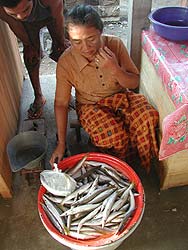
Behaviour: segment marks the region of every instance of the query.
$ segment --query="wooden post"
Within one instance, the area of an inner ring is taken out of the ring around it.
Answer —
[[[140,70],[141,56],[141,33],[143,29],[143,28],[147,28],[149,25],[149,21],[147,17],[150,12],[151,12],[152,2],[151,0],[128,0],[128,34],[127,47],[130,55],[138,69]]]

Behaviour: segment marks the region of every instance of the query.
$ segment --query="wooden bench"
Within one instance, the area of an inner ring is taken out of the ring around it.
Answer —
[[[82,141],[81,140],[81,129],[82,127],[78,119],[74,118],[76,119],[70,119],[70,128],[74,128],[75,130],[77,141],[78,142]]]

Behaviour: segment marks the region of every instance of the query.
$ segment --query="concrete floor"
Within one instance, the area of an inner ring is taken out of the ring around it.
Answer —
[[[188,186],[173,188],[160,192],[159,187],[159,181],[155,171],[154,163],[153,162],[152,171],[148,176],[139,168],[139,164],[134,167],[143,184],[146,196],[146,205],[144,215],[140,224],[130,237],[129,236],[117,250],[188,250],[188,200],[187,198]],[[37,205],[37,196],[40,183],[38,179],[33,179],[30,186],[24,176],[17,172],[13,174],[13,198],[9,200],[0,199],[0,239],[1,245],[0,249],[5,250],[63,250],[69,249],[52,238],[43,226],[38,214]],[[44,114],[48,143],[48,148],[45,167],[50,168],[48,161],[56,142],[55,129],[55,122],[53,110],[53,105],[55,86],[55,75],[41,77],[41,83],[44,94],[47,98],[47,102],[44,109]],[[87,143],[87,137],[82,130],[83,139],[81,143],[76,143],[75,133],[73,129],[69,129],[67,143],[72,154],[83,152],[89,150]],[[26,117],[26,111],[33,98],[32,90],[29,81],[25,80],[23,90],[23,97],[21,109],[20,127]]]

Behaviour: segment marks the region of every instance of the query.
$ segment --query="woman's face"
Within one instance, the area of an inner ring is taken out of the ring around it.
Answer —
[[[97,29],[94,27],[89,27],[82,25],[77,25],[69,24],[68,29],[69,36],[72,46],[84,57],[90,61],[92,61],[97,53],[99,49],[102,45],[101,40],[101,32]]]
[[[33,1],[31,0],[21,0],[19,4],[15,7],[14,8],[10,8],[4,7],[5,12],[9,15],[16,19],[23,21],[27,19],[31,13],[33,6]]]

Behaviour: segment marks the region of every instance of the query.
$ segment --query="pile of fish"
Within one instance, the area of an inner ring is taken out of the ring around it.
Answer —
[[[139,195],[135,189],[134,184],[128,178],[108,164],[95,161],[87,161],[87,153],[75,166],[62,172],[58,170],[60,174],[65,174],[63,178],[67,178],[75,184],[72,191],[71,189],[69,193],[63,196],[55,195],[57,187],[62,186],[67,190],[65,182],[59,183],[61,178],[57,178],[57,184],[53,175],[58,171],[51,170],[50,174],[46,173],[46,176],[42,171],[41,176],[41,181],[47,190],[45,194],[43,194],[41,205],[46,214],[51,222],[60,233],[79,239],[92,239],[102,235],[103,234],[120,234],[132,216],[136,208],[135,196]],[[48,180],[53,177],[53,182]]]

